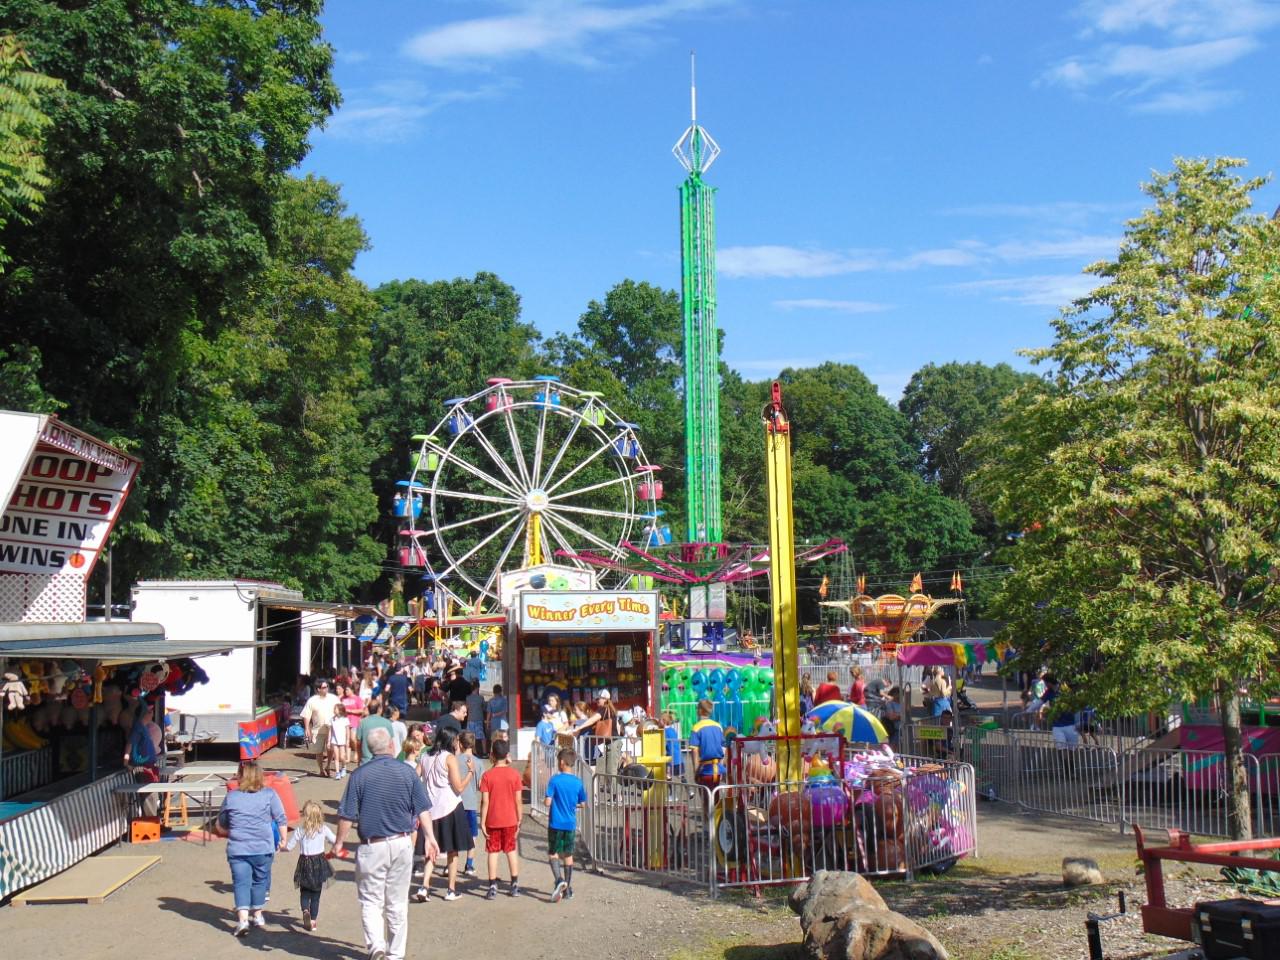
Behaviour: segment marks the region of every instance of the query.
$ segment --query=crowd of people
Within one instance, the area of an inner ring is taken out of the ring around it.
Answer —
[[[244,937],[265,924],[262,912],[270,896],[271,869],[277,852],[298,851],[294,880],[304,930],[318,929],[322,891],[335,879],[331,860],[348,858],[347,839],[355,831],[354,879],[366,947],[371,960],[402,960],[407,940],[409,902],[428,902],[438,861],[443,859],[441,900],[458,900],[460,877],[477,877],[476,847],[485,853],[484,899],[498,898],[503,860],[506,864],[505,892],[510,898],[521,895],[518,837],[523,820],[523,778],[511,765],[507,698],[498,684],[487,699],[481,689],[485,663],[478,656],[462,660],[447,657],[401,661],[374,659],[363,669],[343,669],[326,676],[300,677],[292,699],[305,748],[313,752],[318,776],[345,781],[335,826],[329,826],[322,806],[313,800],[303,805],[296,828],[290,831],[281,801],[254,760],[242,762],[236,790],[229,791],[216,821],[225,836],[236,910],[235,936]],[[584,784],[573,773],[575,752],[559,757],[559,771],[547,785],[548,837],[553,904],[573,896],[572,878],[577,808],[586,801]],[[584,728],[609,729],[616,716],[606,692],[587,717]],[[410,711],[428,719],[410,722]]]

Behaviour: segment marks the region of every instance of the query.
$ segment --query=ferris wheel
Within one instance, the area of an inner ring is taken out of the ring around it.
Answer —
[[[401,482],[394,509],[402,521],[400,555],[404,567],[421,570],[425,579],[455,601],[468,606],[498,601],[501,573],[539,563],[564,561],[556,553],[578,557],[588,553],[609,562],[620,559],[624,542],[662,538],[661,511],[653,509],[663,493],[658,467],[649,463],[636,436],[636,426],[621,419],[595,392],[579,390],[548,376],[524,381],[490,378],[487,388],[469,397],[445,400],[446,412],[431,433],[413,437],[410,478]]]

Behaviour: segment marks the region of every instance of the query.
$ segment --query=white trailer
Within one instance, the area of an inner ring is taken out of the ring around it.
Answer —
[[[370,608],[305,600],[300,592],[275,583],[247,580],[156,580],[139,582],[132,588],[133,618],[163,624],[168,637],[175,640],[228,640],[247,645],[224,655],[201,660],[210,682],[168,699],[166,704],[181,712],[188,732],[207,742],[240,744],[242,758],[253,758],[277,743],[288,720],[290,699],[299,675],[329,672],[359,660],[359,641],[350,630],[350,619],[371,612]]]

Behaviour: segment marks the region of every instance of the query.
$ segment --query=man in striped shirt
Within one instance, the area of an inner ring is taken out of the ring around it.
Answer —
[[[425,835],[427,865],[432,864],[438,854],[428,810],[429,803],[422,783],[412,768],[394,758],[392,734],[378,727],[368,733],[367,744],[374,757],[350,775],[339,808],[339,822],[332,853],[338,857],[346,856],[342,846],[354,822],[361,842],[356,855],[355,876],[363,929],[370,960],[403,960],[407,942],[408,898],[413,866],[414,834],[420,825]]]

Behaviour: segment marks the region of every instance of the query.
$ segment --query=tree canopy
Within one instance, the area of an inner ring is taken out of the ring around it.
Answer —
[[[1045,661],[1071,685],[1080,701],[1125,712],[1216,695],[1233,775],[1232,830],[1239,836],[1249,830],[1248,794],[1240,742],[1240,697],[1270,694],[1276,682],[1273,665],[1280,651],[1280,499],[1280,337],[1273,319],[1280,314],[1280,281],[1275,274],[1280,224],[1249,213],[1251,195],[1262,183],[1235,176],[1241,160],[1181,160],[1145,187],[1153,205],[1129,224],[1116,260],[1091,266],[1101,285],[1057,318],[1054,343],[1032,355],[1050,370],[1047,392],[1023,387],[1016,405],[981,438],[979,487],[1002,521],[1028,532],[1010,556],[1015,567],[996,603],[1029,666]]]

